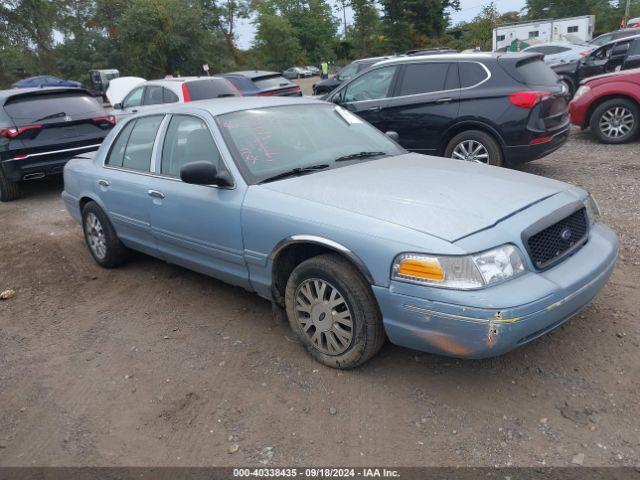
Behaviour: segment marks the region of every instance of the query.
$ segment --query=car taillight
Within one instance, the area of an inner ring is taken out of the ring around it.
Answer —
[[[92,121],[100,126],[105,126],[109,125],[111,126],[115,126],[116,122],[116,117],[113,115],[107,115],[109,116],[104,116],[93,118]]]
[[[545,91],[523,91],[521,92],[516,92],[509,94],[509,99],[513,105],[519,107],[529,109],[533,108],[537,103],[544,100],[550,96],[550,93]]]
[[[257,94],[259,96],[271,96],[275,95],[275,92],[273,91],[262,91]]]
[[[186,83],[183,83],[182,85],[183,101],[186,102],[191,102],[190,92],[189,91]]]
[[[587,56],[590,52],[590,50],[586,50],[588,51],[581,51],[579,54],[582,56]]]
[[[27,126],[13,127],[2,129],[0,129],[0,136],[4,136],[5,138],[14,139],[16,138],[25,132],[28,131],[38,130],[42,128],[42,125],[25,125]]]

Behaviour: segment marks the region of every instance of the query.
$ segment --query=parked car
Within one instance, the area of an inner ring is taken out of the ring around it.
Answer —
[[[272,301],[278,314],[286,317],[303,346],[319,361],[334,368],[353,368],[375,355],[388,337],[394,344],[439,354],[468,358],[492,357],[509,351],[555,329],[586,306],[604,285],[613,270],[619,248],[616,234],[597,220],[597,208],[588,193],[578,187],[525,173],[409,153],[344,108],[310,99],[244,99],[167,106],[122,122],[93,159],[73,159],[65,169],[64,204],[74,219],[81,223],[89,250],[98,264],[109,269],[125,262],[131,248],[240,286]]]
[[[21,182],[61,173],[64,166],[69,159],[78,153],[97,150],[103,140],[115,123],[115,117],[107,113],[99,102],[87,90],[73,87],[56,88],[17,89],[0,91],[0,200],[4,202],[14,200],[20,197]]]
[[[550,42],[533,45],[521,50],[524,52],[535,52],[543,54],[545,63],[550,65],[575,61],[589,54],[595,47],[588,45],[581,45],[563,41],[557,41],[555,42]]]
[[[82,87],[82,83],[69,80],[64,80],[53,76],[43,75],[39,76],[35,76],[23,79],[17,82],[12,85],[13,88],[33,88],[56,87]]]
[[[391,58],[391,57],[386,56],[384,57],[373,57],[356,60],[344,67],[337,73],[333,76],[327,79],[321,80],[312,86],[314,95],[326,95],[344,82],[349,80],[378,62]]]
[[[625,70],[640,67],[640,34],[632,37],[628,37],[611,42],[596,49],[578,61],[565,64],[553,65],[552,68],[561,78],[561,80],[569,86],[571,93],[575,91],[581,80],[597,75],[621,70]]]
[[[598,47],[602,46],[616,40],[619,40],[628,37],[638,35],[638,30],[635,28],[626,28],[615,31],[603,34],[593,39],[588,43],[591,45]]]
[[[282,76],[287,79],[293,79],[308,78],[313,75],[311,71],[306,68],[300,67],[292,67],[282,72]]]
[[[583,129],[588,127],[600,142],[617,144],[629,142],[637,138],[640,133],[640,69],[634,69],[593,77],[583,82],[570,105],[570,114],[571,122]]]
[[[114,114],[119,118],[138,113],[165,103],[181,103],[199,100],[228,97],[241,96],[239,91],[229,80],[219,77],[177,77],[160,80],[145,81],[132,89],[120,103],[113,104]]]
[[[302,96],[302,92],[300,87],[276,72],[264,71],[245,71],[233,72],[221,74],[222,77],[228,80],[240,91],[243,96]]]
[[[321,70],[317,67],[313,66],[306,66],[306,69],[310,71],[313,77],[314,76],[318,76],[321,74]]]
[[[384,132],[391,131],[397,134],[399,143],[408,150],[494,165],[511,166],[545,156],[562,146],[567,140],[569,131],[568,104],[558,78],[542,60],[542,54],[533,53],[483,54],[477,53],[414,57],[400,57],[380,62],[336,89],[327,96],[326,100],[340,105],[357,114]]]

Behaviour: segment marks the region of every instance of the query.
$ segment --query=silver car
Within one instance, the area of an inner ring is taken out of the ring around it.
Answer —
[[[283,72],[282,74],[285,78],[289,79],[293,79],[308,78],[312,76],[312,72],[309,69],[301,67],[291,67]]]
[[[578,60],[587,55],[595,48],[590,45],[582,45],[566,42],[557,41],[533,45],[522,50],[526,52],[533,52],[542,53],[544,56],[544,62],[549,65],[552,65],[560,63],[566,63]]]

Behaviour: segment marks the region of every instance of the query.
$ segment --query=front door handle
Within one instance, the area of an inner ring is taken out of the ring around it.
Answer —
[[[165,196],[162,192],[154,190],[149,190],[148,193],[149,196],[160,199],[164,199],[165,197]]]
[[[132,108],[131,113],[138,113],[138,109],[133,109]]]
[[[442,104],[443,103],[449,103],[453,101],[453,98],[449,97],[445,97],[447,98],[441,98],[437,100],[436,99],[436,103]]]
[[[376,107],[372,107],[366,110],[368,112],[376,112],[381,111],[381,106],[374,106]]]
[[[97,181],[98,185],[102,187],[109,187],[111,183],[106,180],[102,179]]]

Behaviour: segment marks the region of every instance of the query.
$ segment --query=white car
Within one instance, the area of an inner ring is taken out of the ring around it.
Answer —
[[[576,44],[568,42],[557,41],[533,45],[522,50],[524,52],[536,52],[544,54],[544,62],[548,65],[554,65],[560,63],[568,63],[579,59],[589,54],[594,48],[593,46]]]
[[[183,103],[192,101],[228,97],[242,96],[239,90],[228,80],[220,77],[173,77],[167,79],[137,82],[134,83],[132,88],[121,101],[113,103],[113,113],[118,119],[144,111],[160,104],[173,103]]]

